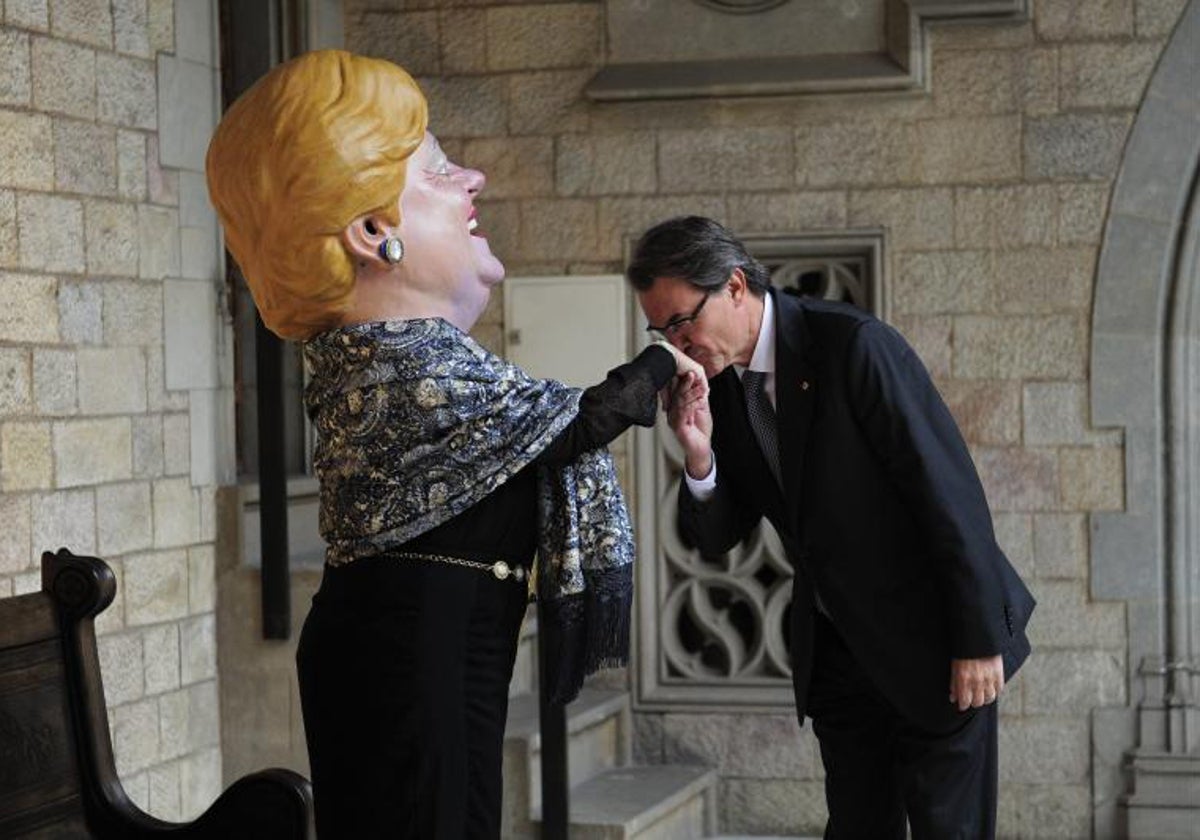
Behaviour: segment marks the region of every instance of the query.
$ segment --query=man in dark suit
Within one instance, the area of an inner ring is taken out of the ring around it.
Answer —
[[[711,385],[707,404],[697,388],[677,387],[668,416],[685,454],[686,477],[679,496],[679,523],[684,536],[706,554],[728,551],[765,516],[777,530],[795,570],[790,635],[794,691],[800,721],[811,716],[826,770],[827,838],[904,839],[906,817],[915,839],[994,837],[997,782],[997,696],[1031,649],[1023,632],[1035,602],[997,545],[984,493],[961,435],[920,360],[895,330],[854,306],[779,293],[770,287],[767,272],[726,229],[708,219],[684,216],[650,228],[637,245],[627,273],[652,329],[702,364]]]

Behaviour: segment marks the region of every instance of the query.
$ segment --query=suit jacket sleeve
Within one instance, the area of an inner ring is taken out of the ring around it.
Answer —
[[[848,395],[852,410],[873,451],[919,521],[947,599],[951,652],[954,658],[976,658],[1001,654],[1012,638],[1000,569],[1007,562],[996,541],[983,489],[962,436],[923,364],[897,331],[880,321],[864,322],[852,340],[848,358]]]

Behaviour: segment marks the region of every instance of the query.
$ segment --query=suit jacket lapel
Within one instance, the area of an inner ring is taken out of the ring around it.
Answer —
[[[780,455],[784,476],[784,493],[789,513],[798,513],[808,432],[811,424],[817,387],[811,352],[811,335],[806,325],[802,306],[793,295],[778,293],[773,289],[769,292],[774,295],[776,319],[776,379],[775,386]]]

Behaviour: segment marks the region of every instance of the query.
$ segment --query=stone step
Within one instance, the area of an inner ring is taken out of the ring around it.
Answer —
[[[711,768],[673,765],[625,767],[608,770],[573,788],[570,797],[570,837],[574,840],[690,840],[707,836],[716,828],[716,773]]]
[[[568,762],[571,785],[576,786],[591,779],[601,772],[627,763],[631,758],[632,720],[628,693],[623,691],[584,688],[578,699],[567,707]],[[504,746],[503,786],[504,808],[502,836],[516,838],[536,836],[533,820],[541,805],[541,738],[539,728],[538,697],[533,694],[521,694],[510,699]]]
[[[569,738],[584,733],[599,725],[614,722],[628,730],[629,721],[620,718],[630,713],[629,692],[622,690],[594,688],[585,686],[576,700],[567,706],[567,728]],[[510,699],[505,739],[518,738],[527,740],[535,752],[540,752],[541,744],[539,702],[536,694],[523,694]],[[629,756],[630,748],[628,744],[618,746],[622,758]],[[623,736],[631,733],[619,732]],[[585,777],[577,777],[578,782]]]

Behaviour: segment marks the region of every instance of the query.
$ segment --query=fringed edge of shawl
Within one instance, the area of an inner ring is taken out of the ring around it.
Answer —
[[[611,570],[584,570],[586,587],[583,592],[539,603],[539,632],[546,634],[543,640],[546,653],[543,675],[553,703],[564,705],[577,697],[587,676],[601,669],[626,666],[629,661],[632,603],[632,564],[627,563]]]

